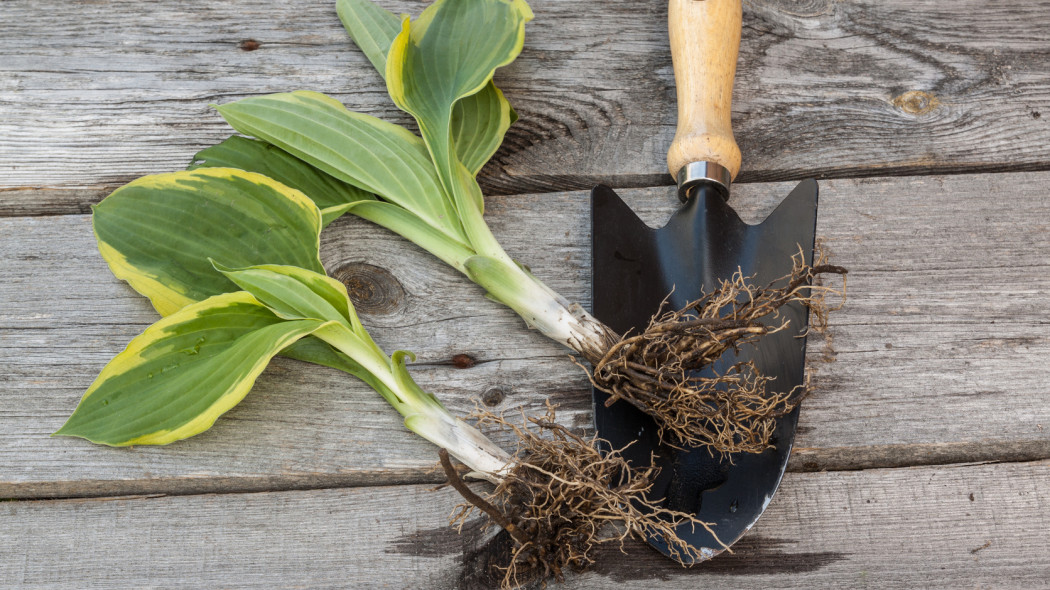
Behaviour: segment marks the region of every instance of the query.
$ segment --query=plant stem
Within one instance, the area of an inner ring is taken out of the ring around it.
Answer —
[[[584,310],[579,304],[571,303],[515,263],[484,256],[475,256],[465,262],[466,272],[469,278],[487,290],[491,297],[511,308],[523,318],[528,324],[550,338],[581,354],[591,363],[599,361],[614,343],[619,340],[619,336]]]
[[[380,386],[375,388],[405,419],[405,426],[439,447],[446,448],[458,459],[471,468],[477,476],[497,484],[501,482],[501,475],[507,472],[513,458],[477,429],[452,415],[435,396],[426,393],[408,377],[403,368],[398,374],[393,361],[379,350],[370,339],[366,343],[344,326],[333,326],[318,331],[316,335],[360,364],[373,376]]]
[[[475,476],[498,485],[513,465],[513,458],[474,427],[453,416],[441,406],[440,411],[429,411],[425,413],[406,415],[405,423],[406,427],[439,447],[447,449],[454,456],[470,468]]]

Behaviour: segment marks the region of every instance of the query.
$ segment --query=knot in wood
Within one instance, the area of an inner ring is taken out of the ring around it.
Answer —
[[[346,286],[349,296],[358,312],[375,315],[390,314],[404,306],[406,293],[399,281],[387,269],[366,263],[350,263],[337,268],[331,275]]]
[[[924,115],[930,113],[939,106],[939,102],[934,95],[921,91],[908,91],[893,99],[892,104],[904,112],[911,115]]]
[[[781,14],[797,18],[814,18],[832,14],[834,9],[833,2],[826,0],[780,0],[772,3],[772,7]]]

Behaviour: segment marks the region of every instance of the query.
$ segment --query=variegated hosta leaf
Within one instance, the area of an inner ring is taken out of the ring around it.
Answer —
[[[165,444],[189,437],[208,429],[216,419],[243,399],[273,356],[292,343],[322,328],[327,322],[315,319],[289,321],[278,317],[248,293],[240,291],[213,297],[187,307],[159,321],[135,339],[103,369],[65,425],[54,434],[83,437],[93,442],[116,446],[143,444]]]
[[[517,115],[499,89],[491,81],[478,92],[460,99],[453,108],[451,120],[451,133],[458,157],[472,174],[476,175],[499,147],[508,128],[517,119]],[[385,76],[387,55],[394,39],[401,31],[401,18],[368,0],[338,0],[337,9],[344,26],[353,40],[380,73]]]
[[[458,100],[453,107],[450,127],[455,150],[462,164],[475,176],[496,152],[502,143],[507,130],[518,118],[518,114],[491,80],[481,91]]]
[[[161,315],[169,315],[185,306],[214,295],[235,290],[234,285],[212,267],[209,257],[231,268],[266,263],[291,265],[323,272],[319,256],[320,213],[312,201],[300,192],[259,174],[226,168],[207,168],[140,178],[118,189],[93,209],[93,224],[100,251],[115,275],[149,298]]]
[[[146,177],[117,190],[94,209],[93,220],[100,251],[114,273],[148,298],[163,316],[208,297],[236,290],[236,286],[215,269],[209,259],[232,266],[246,266],[268,263],[288,264],[323,272],[318,253],[320,224],[317,207],[301,193],[261,175],[233,169],[210,168]],[[356,365],[343,354],[312,337],[298,341],[281,353],[287,356],[356,374]]]
[[[511,62],[521,50],[524,40],[524,25],[534,16],[524,0],[436,0],[412,24],[405,18],[401,31],[391,45],[386,65],[388,91],[397,106],[415,117],[446,192],[452,195],[457,209],[472,205],[481,210],[480,191],[465,191],[461,185],[459,167],[463,165],[456,151],[451,123],[454,105],[462,98],[477,93],[490,83],[495,69]]]
[[[288,319],[320,319],[340,323],[359,334],[366,334],[347,293],[346,287],[340,282],[322,273],[313,272],[298,267],[282,265],[258,265],[239,269],[227,268],[217,264],[216,268],[240,288],[250,293],[279,316]]]
[[[232,136],[221,143],[201,151],[195,155],[189,170],[201,168],[233,168],[262,174],[307,195],[321,210],[322,224],[326,226],[345,212],[345,205],[355,202],[375,199],[374,195],[339,180],[277,147],[262,141],[239,136]]]
[[[401,127],[373,117],[349,111],[336,100],[317,92],[299,91],[249,98],[216,107],[222,116],[239,132],[259,138],[284,150],[337,178],[403,207],[452,239],[463,239],[462,228],[436,174],[426,147],[418,137]]]

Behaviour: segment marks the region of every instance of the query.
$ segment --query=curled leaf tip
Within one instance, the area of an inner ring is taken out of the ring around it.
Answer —
[[[404,366],[406,357],[410,362],[415,362],[417,357],[414,352],[403,350],[396,350],[392,355],[392,359],[395,364]]]

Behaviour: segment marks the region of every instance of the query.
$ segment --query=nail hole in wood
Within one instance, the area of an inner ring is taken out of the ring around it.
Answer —
[[[458,369],[466,369],[474,367],[477,363],[476,359],[470,355],[461,353],[454,355],[451,359],[453,366]]]
[[[491,386],[482,394],[482,402],[488,406],[495,406],[503,402],[507,393],[503,387],[499,386]]]

